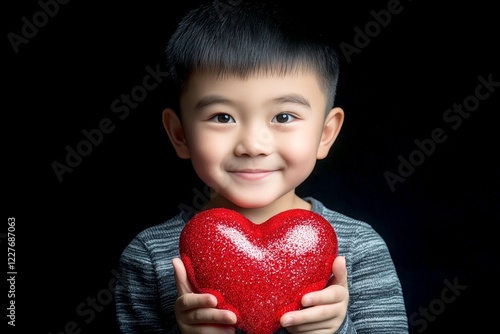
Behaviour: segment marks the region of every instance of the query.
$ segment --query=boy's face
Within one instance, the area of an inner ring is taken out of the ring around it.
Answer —
[[[202,180],[227,200],[242,208],[258,208],[267,206],[284,196],[294,196],[296,187],[310,175],[318,159],[323,159],[327,154],[340,128],[343,118],[343,111],[336,107],[325,119],[326,100],[315,75],[307,72],[299,72],[284,76],[264,75],[255,75],[245,79],[233,76],[221,78],[209,73],[199,73],[192,76],[185,92],[181,98],[182,122],[182,130],[177,131],[181,147],[175,147],[180,157],[191,159],[195,170]]]

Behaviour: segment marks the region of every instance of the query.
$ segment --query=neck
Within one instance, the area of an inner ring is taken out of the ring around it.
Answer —
[[[277,214],[287,210],[300,208],[302,209],[311,210],[311,204],[299,197],[293,192],[286,194],[268,205],[254,208],[248,208],[239,206],[225,198],[222,195],[212,196],[210,200],[202,210],[206,210],[212,208],[221,207],[237,211],[255,224],[261,224]]]

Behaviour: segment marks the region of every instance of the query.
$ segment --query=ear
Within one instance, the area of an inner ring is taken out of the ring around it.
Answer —
[[[172,109],[167,108],[163,110],[162,118],[164,127],[173,146],[178,156],[183,159],[189,159],[190,156],[184,133],[180,119],[177,115]]]
[[[344,119],[344,113],[343,109],[337,107],[332,109],[331,109],[326,118],[324,124],[320,141],[317,152],[317,159],[323,159],[327,157],[329,151],[336,139],[339,133],[343,123]]]

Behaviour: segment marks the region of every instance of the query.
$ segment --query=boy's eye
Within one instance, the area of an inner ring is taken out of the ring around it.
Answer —
[[[214,116],[211,119],[218,123],[234,123],[234,120],[230,115],[226,114],[218,114]]]
[[[281,113],[283,114],[279,114],[273,118],[272,122],[283,123],[287,123],[292,121],[296,118],[292,115],[287,113]]]

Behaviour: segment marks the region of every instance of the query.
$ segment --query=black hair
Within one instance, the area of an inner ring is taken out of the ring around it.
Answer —
[[[321,37],[319,33],[309,31],[299,24],[300,20],[278,7],[260,2],[233,1],[233,5],[215,1],[190,11],[181,21],[168,42],[166,50],[168,71],[178,93],[182,93],[189,79],[190,74],[199,71],[212,71],[222,76],[233,75],[244,77],[255,73],[286,74],[303,69],[310,70],[317,74],[327,100],[327,110],[333,107],[338,79],[339,67],[338,55],[336,49]]]

